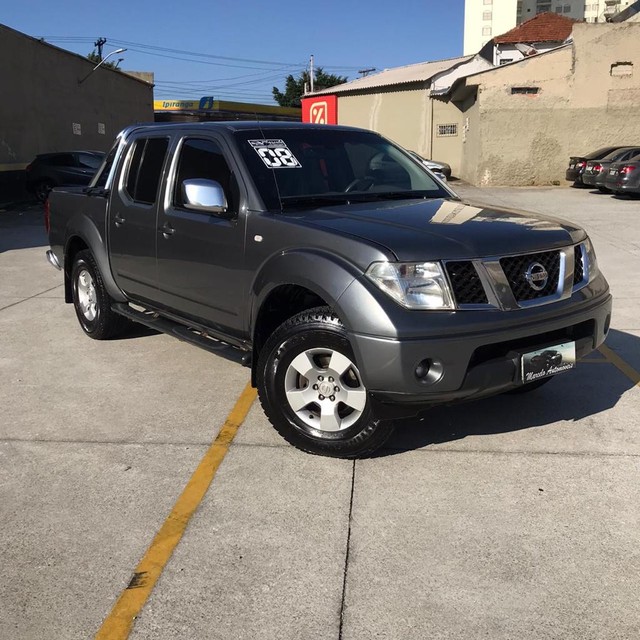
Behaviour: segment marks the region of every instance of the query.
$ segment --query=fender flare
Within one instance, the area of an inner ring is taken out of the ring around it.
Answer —
[[[90,218],[80,212],[68,222],[64,248],[65,292],[70,278],[72,266],[69,254],[69,248],[75,238],[81,239],[91,252],[97,264],[108,294],[117,302],[126,302],[127,298],[117,285],[112,275],[105,237]]]
[[[368,282],[361,269],[352,263],[329,252],[316,249],[296,249],[277,254],[266,261],[257,273],[252,283],[249,297],[251,306],[247,331],[252,337],[255,333],[257,319],[264,302],[275,288],[284,285],[295,285],[303,287],[316,294],[335,310],[349,333],[354,332],[382,336],[393,337],[397,336],[397,330],[393,320],[394,304],[382,292],[378,292],[374,285]]]

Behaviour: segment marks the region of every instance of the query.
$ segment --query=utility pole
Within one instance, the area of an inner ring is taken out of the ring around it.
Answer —
[[[313,53],[310,57],[310,90],[312,94],[314,91],[314,58]]]
[[[99,61],[102,61],[103,57],[102,56],[102,49],[103,45],[107,42],[106,38],[100,37],[94,44],[94,46],[97,47],[98,51],[98,55]]]
[[[359,75],[360,73],[362,77],[366,77],[368,74],[377,70],[376,68],[366,68],[368,69],[363,69],[358,71]]]

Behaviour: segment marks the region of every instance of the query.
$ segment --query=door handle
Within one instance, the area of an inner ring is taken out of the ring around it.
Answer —
[[[116,216],[115,215],[114,220],[116,227],[120,227],[126,220],[119,215],[117,213]]]
[[[166,224],[161,227],[160,227],[159,231],[162,233],[164,238],[167,239],[172,235],[174,234],[175,230],[171,225],[170,223],[166,223]]]

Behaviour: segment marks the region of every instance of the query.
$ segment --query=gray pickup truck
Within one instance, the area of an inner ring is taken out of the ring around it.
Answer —
[[[115,337],[129,320],[141,323],[251,366],[251,377],[269,421],[286,440],[309,453],[343,457],[367,456],[386,441],[397,418],[414,415],[431,405],[478,398],[492,394],[531,391],[565,370],[604,341],[611,320],[611,296],[586,233],[575,224],[534,214],[475,206],[464,202],[404,150],[375,133],[354,128],[281,123],[238,122],[132,126],[121,133],[89,187],[53,190],[48,203],[49,261],[64,272],[65,300],[74,305],[81,328],[92,339]]]

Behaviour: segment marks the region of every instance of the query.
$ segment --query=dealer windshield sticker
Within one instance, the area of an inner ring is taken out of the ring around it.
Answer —
[[[301,165],[282,139],[262,139],[260,140],[248,140],[249,143],[260,157],[266,166],[273,169],[296,168],[301,168]]]

